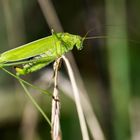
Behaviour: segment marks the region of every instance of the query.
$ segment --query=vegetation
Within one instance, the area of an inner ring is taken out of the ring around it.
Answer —
[[[66,55],[71,64],[75,81],[71,80],[70,74],[70,82],[63,64],[57,74],[59,68],[53,70],[53,63],[39,71],[21,77],[23,80],[11,76],[1,68],[0,74],[0,109],[1,113],[0,118],[0,139],[5,140],[9,139],[18,140],[24,140],[55,139],[53,134],[55,128],[59,128],[58,130],[60,138],[73,140],[88,139],[86,132],[86,128],[82,128],[84,120],[79,121],[82,114],[78,116],[74,100],[73,93],[71,86],[75,82],[77,89],[73,89],[80,94],[82,107],[90,136],[89,139],[102,140],[127,140],[129,139],[136,140],[140,139],[140,115],[139,111],[140,101],[139,95],[140,91],[139,85],[140,81],[139,75],[140,67],[139,63],[140,55],[139,43],[140,36],[138,31],[140,27],[138,15],[140,3],[137,1],[130,1],[118,0],[114,1],[110,0],[93,0],[76,1],[72,0],[67,1],[63,0],[59,1],[55,0],[23,0],[0,0],[0,17],[1,21],[0,32],[0,42],[1,46],[0,53],[16,47],[50,35],[52,27],[55,32],[66,32],[78,35],[83,36],[89,31],[88,36],[93,38],[89,40],[85,40],[83,50],[79,51],[73,49],[74,58],[71,52]],[[53,118],[50,117],[53,110],[51,103],[57,104],[53,109],[58,109],[58,120],[57,125],[50,126],[32,104],[29,99],[30,95],[33,103],[32,97],[40,107],[43,114],[48,117],[53,125]],[[15,70],[11,67],[7,70],[15,74]],[[67,60],[64,55],[63,59],[66,64]],[[52,77],[54,72],[55,79],[53,82]],[[24,89],[29,97],[25,97]],[[22,86],[18,83],[15,79],[19,80]],[[46,88],[49,93],[50,97],[46,93]],[[56,107],[61,106],[60,110]],[[59,100],[58,97],[57,92],[59,92]],[[36,85],[31,87],[30,84]],[[70,69],[67,70],[69,74]]]

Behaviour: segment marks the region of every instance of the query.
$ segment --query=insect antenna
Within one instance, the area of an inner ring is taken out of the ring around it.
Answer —
[[[90,33],[90,32],[95,30],[96,29],[91,29],[88,31],[87,32],[83,38],[82,37],[82,41],[86,40],[99,39],[103,38],[106,39],[110,38],[115,39],[127,39],[127,41],[132,43],[139,44],[140,44],[140,42],[138,40],[130,39],[129,39],[125,37],[112,36],[104,35],[90,36],[87,35]]]
[[[84,40],[89,40],[94,39],[107,38],[107,36],[94,36],[92,37],[85,37]]]
[[[88,37],[88,34],[96,29],[91,29],[89,30],[88,30],[84,37],[83,36],[82,41],[86,40],[97,39],[104,38],[108,38],[104,35],[105,36],[93,36],[89,37],[91,36]]]
[[[93,29],[88,30],[84,37],[83,36],[82,41],[86,40],[87,36],[90,32],[95,30],[95,28]]]
[[[97,36],[85,37],[84,40],[98,39],[104,38],[109,39],[107,38],[118,39],[126,39],[128,38],[123,38],[115,37],[111,37],[104,35],[102,36]],[[136,40],[130,39],[128,39],[128,42],[131,42],[136,44],[140,44],[140,42]]]

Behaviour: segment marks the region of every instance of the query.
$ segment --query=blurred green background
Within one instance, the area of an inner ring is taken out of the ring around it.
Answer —
[[[92,30],[87,36],[107,36],[103,38],[84,41],[84,49],[81,51],[73,50],[74,58],[79,69],[94,110],[103,132],[105,136],[106,140],[140,140],[140,85],[140,63],[139,65],[140,57],[140,20],[139,16],[140,8],[140,1],[136,0],[64,0],[49,0],[52,5],[46,4],[46,5],[42,2],[48,2],[48,0],[0,0],[0,53],[1,53],[7,50],[49,35],[51,34],[51,28],[58,32],[61,31],[59,24],[60,23],[65,32],[67,32],[83,36],[90,30]],[[28,98],[25,95],[23,90],[20,86],[17,81],[1,70],[0,73],[0,140],[47,140],[51,139],[50,134],[50,127],[32,105]],[[64,140],[82,140],[78,117],[76,111],[74,102],[64,94],[61,94],[61,121],[62,135]],[[36,98],[46,112],[48,116],[50,116],[51,106],[51,98],[46,95],[35,94]],[[49,67],[35,73],[25,76],[25,79],[33,83],[39,79],[41,75],[48,72],[50,67],[52,70],[52,65],[49,65]],[[54,8],[57,14],[58,22],[54,22],[53,18],[53,13],[44,11],[52,7]],[[68,78],[64,68],[62,69],[62,73]],[[14,68],[10,68],[8,69],[14,72]],[[63,81],[59,84],[63,86]]]

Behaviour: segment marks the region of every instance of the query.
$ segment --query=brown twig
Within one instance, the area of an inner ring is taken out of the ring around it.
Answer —
[[[54,31],[59,32],[63,31],[62,27],[56,13],[53,5],[51,1],[52,0],[38,0],[38,4],[39,3],[45,18],[51,30],[53,27]]]
[[[58,92],[58,71],[61,59],[62,58],[58,58],[54,64],[54,88],[52,102],[52,109],[51,124],[51,129],[52,139],[55,140],[61,140],[61,136],[60,123],[60,115],[59,117],[60,113],[60,102]]]

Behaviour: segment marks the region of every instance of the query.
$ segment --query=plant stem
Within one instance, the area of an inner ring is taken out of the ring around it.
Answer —
[[[60,122],[60,114],[59,116],[60,112],[60,102],[58,92],[59,94],[58,89],[58,71],[61,59],[62,58],[60,58],[56,60],[54,64],[54,89],[53,93],[52,106],[52,116],[51,120],[52,130],[51,128],[52,138],[54,140],[59,140],[63,139],[61,137]]]
[[[86,123],[82,107],[80,98],[79,94],[80,96],[79,90],[77,86],[77,85],[74,75],[73,71],[69,62],[67,58],[63,55],[62,57],[66,65],[68,71],[69,77],[72,85],[75,101],[75,102],[78,114],[80,124],[83,138],[83,140],[89,140],[89,137]]]

